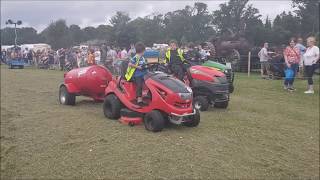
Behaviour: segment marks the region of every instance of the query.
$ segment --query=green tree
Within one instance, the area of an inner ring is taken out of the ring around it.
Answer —
[[[76,45],[84,41],[83,34],[83,33],[80,27],[77,25],[72,24],[71,26],[70,24],[69,30],[69,34],[72,41],[72,44],[75,45]]]
[[[111,33],[114,38],[112,39],[116,45],[123,47],[125,47],[129,46],[130,43],[135,43],[137,39],[136,37],[137,31],[136,33],[136,28],[130,24],[129,23],[130,19],[131,19],[127,13],[118,11],[111,19],[110,22],[112,26],[112,30]]]
[[[83,39],[85,41],[97,39],[97,33],[96,28],[92,27],[93,26],[90,26],[86,27],[82,29]]]
[[[17,44],[34,43],[38,43],[40,42],[40,38],[35,29],[31,27],[24,27],[22,28],[17,28]],[[7,28],[1,29],[1,44],[10,44],[10,45],[14,44],[14,40],[15,36],[14,28],[8,27]]]
[[[295,37],[300,36],[300,27],[301,27],[300,23],[299,18],[295,16],[290,12],[286,13],[287,12],[282,12],[281,14],[276,16],[273,23],[273,37],[272,41],[276,44],[287,44],[287,43],[291,37]]]
[[[314,35],[316,35],[319,31],[319,1],[317,0],[292,0],[293,4],[292,3],[293,7],[299,8],[294,12],[296,13],[298,18],[300,18],[301,26],[301,34],[305,36]]]
[[[129,24],[133,26],[136,30],[136,35],[137,41],[141,41],[147,45],[148,46],[152,46],[153,43],[162,43],[166,41],[164,40],[165,36],[163,22],[162,15],[156,15],[150,16],[152,15],[142,18],[138,18],[130,22]]]
[[[216,28],[220,34],[221,34],[225,32],[230,32],[230,31],[236,34],[240,34],[246,31],[247,26],[255,26],[260,23],[260,19],[261,15],[259,13],[258,9],[254,8],[251,4],[249,5],[247,4],[249,0],[230,0],[228,3],[220,4],[220,9],[213,12],[213,23],[215,24]]]
[[[51,23],[48,27],[41,32],[41,34],[44,38],[46,43],[50,45],[54,49],[62,48],[62,47],[66,48],[71,46],[73,43],[71,38],[69,34],[69,29],[67,25],[65,20],[64,20],[61,19]]]

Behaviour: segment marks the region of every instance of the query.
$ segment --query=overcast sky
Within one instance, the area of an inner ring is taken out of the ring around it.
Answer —
[[[116,11],[123,11],[128,12],[131,18],[142,17],[154,13],[164,13],[175,10],[184,8],[187,4],[192,6],[195,2],[203,2],[207,4],[210,12],[219,9],[219,4],[227,2],[226,0],[206,1],[60,1],[31,1],[27,0],[21,1],[16,0],[12,1],[6,0],[1,0],[1,28],[5,27],[5,21],[9,18],[16,20],[23,20],[23,26],[31,26],[35,28],[39,31],[43,30],[49,23],[58,19],[65,19],[68,25],[73,24],[77,24],[81,27],[92,26],[96,27],[97,25],[106,24]],[[291,1],[281,0],[250,0],[248,4],[253,4],[254,7],[258,8],[264,20],[268,15],[272,19],[278,14],[284,11],[292,11]]]

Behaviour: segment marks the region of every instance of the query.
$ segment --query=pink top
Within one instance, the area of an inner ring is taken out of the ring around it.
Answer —
[[[293,48],[289,46],[284,50],[284,54],[287,58],[288,63],[293,64],[298,64],[300,61],[300,53],[299,49],[295,47]]]

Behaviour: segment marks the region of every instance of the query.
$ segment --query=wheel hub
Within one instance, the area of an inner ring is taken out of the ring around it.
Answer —
[[[65,92],[62,92],[60,96],[60,100],[62,104],[65,104],[66,101]]]
[[[201,107],[201,103],[197,101],[196,100],[194,107],[199,110]]]

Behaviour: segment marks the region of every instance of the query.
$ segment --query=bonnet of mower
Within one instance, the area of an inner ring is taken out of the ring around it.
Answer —
[[[188,69],[189,79],[194,95],[194,100],[193,98],[195,108],[205,112],[209,107],[211,105],[218,108],[227,108],[229,100],[229,84],[226,78],[225,74],[215,69],[209,67],[201,66],[193,66]]]
[[[229,84],[224,73],[216,69],[204,66],[198,65],[190,66],[190,62],[189,65],[185,64],[186,66],[187,72],[184,78],[184,83],[192,88],[193,92],[193,98],[194,96],[193,103],[195,108],[205,112],[208,109],[210,105],[220,108],[227,108],[229,99]],[[162,65],[158,67],[158,70],[165,72],[171,73],[168,67]]]
[[[231,94],[234,90],[234,86],[233,84],[234,78],[234,73],[232,69],[232,68],[220,63],[210,60],[206,61],[201,65],[203,66],[210,67],[220,71],[224,73],[225,74],[227,79],[229,83],[229,91]]]

